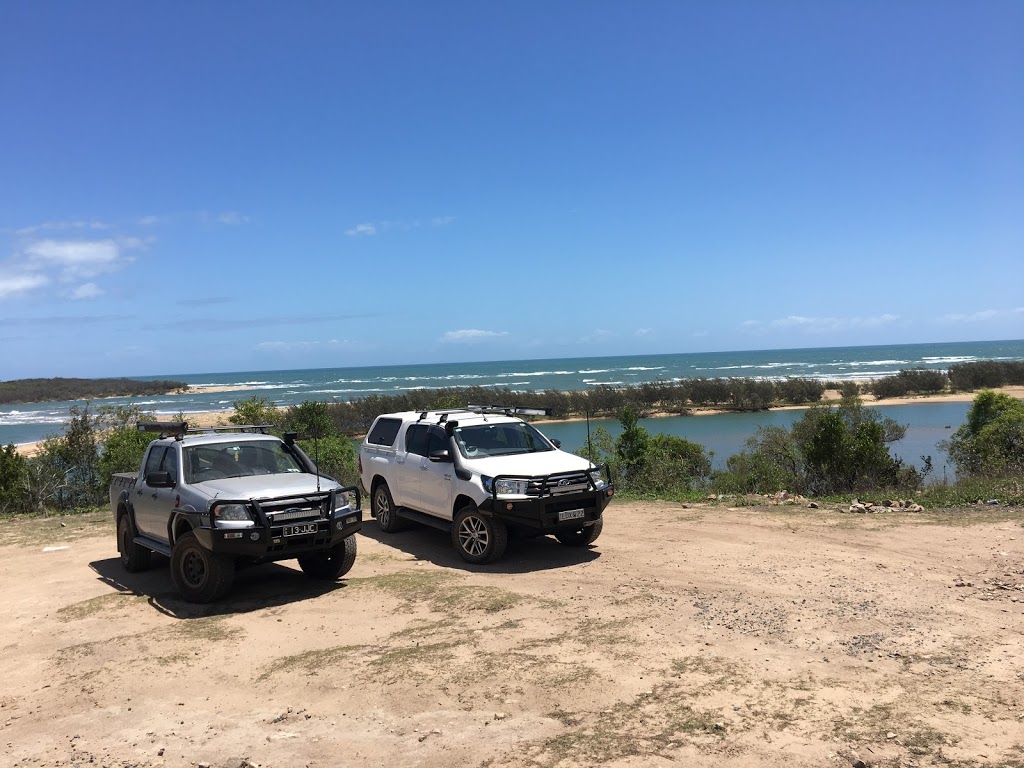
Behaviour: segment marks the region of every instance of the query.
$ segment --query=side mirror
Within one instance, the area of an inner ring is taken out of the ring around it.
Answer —
[[[428,457],[430,461],[440,463],[450,462],[452,461],[450,452],[447,450],[439,450],[431,453]]]
[[[557,448],[561,448],[561,441],[558,439],[551,439],[551,443]]]
[[[164,471],[148,473],[145,478],[146,485],[156,488],[170,488],[174,487],[176,483],[171,473]]]

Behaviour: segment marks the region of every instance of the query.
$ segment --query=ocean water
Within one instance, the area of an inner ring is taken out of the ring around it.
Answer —
[[[599,357],[267,371],[220,373],[170,373],[136,378],[181,380],[198,389],[189,393],[145,398],[109,398],[103,404],[140,406],[162,417],[206,411],[233,411],[233,403],[256,394],[285,407],[309,400],[342,401],[374,394],[397,393],[414,389],[463,386],[506,387],[514,391],[581,390],[600,385],[627,386],[649,381],[668,381],[701,377],[741,377],[775,379],[802,377],[830,380],[865,380],[894,374],[905,368],[947,369],[951,364],[981,360],[1024,360],[1024,340],[951,343]],[[677,420],[702,433],[697,437],[686,436],[710,447],[722,459],[737,450],[763,419],[791,419],[792,410],[761,414],[731,414],[679,419],[657,419],[648,426],[655,431],[674,429]],[[83,402],[52,402],[0,407],[0,445],[35,441],[61,433],[70,407]],[[940,421],[955,428],[962,422],[962,413],[954,418],[938,404],[909,405],[908,423]],[[235,387],[232,391],[208,391],[204,387]]]

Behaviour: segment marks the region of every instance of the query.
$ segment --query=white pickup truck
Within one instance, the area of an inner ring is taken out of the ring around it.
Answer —
[[[410,520],[450,531],[453,545],[465,561],[484,564],[500,558],[504,552],[510,527],[529,535],[553,534],[563,545],[588,546],[600,535],[603,524],[602,514],[615,492],[608,468],[567,452],[517,415],[536,413],[525,409],[469,406],[465,409],[386,414],[377,417],[359,449],[360,481],[371,496],[371,511],[382,531],[395,532]]]

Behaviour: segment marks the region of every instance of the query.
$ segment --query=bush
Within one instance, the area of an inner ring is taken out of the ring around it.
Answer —
[[[755,435],[747,440],[746,450],[732,456],[727,461],[727,472],[716,474],[713,487],[721,493],[766,493],[786,489],[798,492],[803,486],[803,463],[790,430],[777,426],[759,427]]]
[[[1019,385],[1024,384],[1024,361],[995,361],[989,360],[958,364],[951,366],[948,372],[948,378],[953,391],[973,391],[985,388],[995,388],[1010,385]]]
[[[269,425],[276,428],[282,423],[282,414],[272,401],[265,397],[254,395],[246,399],[232,402],[235,411],[229,418],[229,423],[237,425]]]
[[[118,427],[110,431],[106,436],[98,464],[100,485],[104,488],[108,488],[114,473],[122,472],[139,472],[145,452],[153,438],[152,434],[142,432],[132,427]]]
[[[23,511],[23,498],[24,486],[27,479],[26,458],[19,454],[14,444],[9,444],[0,450],[0,513],[7,514],[13,514]]]
[[[922,473],[890,455],[887,444],[903,437],[907,428],[881,416],[877,410],[864,408],[859,399],[844,399],[839,406],[817,406],[812,408],[789,430],[779,427],[762,428],[748,441],[746,450],[729,458],[726,472],[714,477],[714,488],[723,492],[751,492],[764,493],[786,490],[804,494],[822,495],[880,490],[890,488],[917,489],[930,467],[930,458],[925,458],[925,469]]]
[[[1004,394],[986,390],[976,396],[967,415],[967,420],[943,446],[956,466],[959,477],[995,477],[1024,472],[1024,402]]]
[[[875,381],[869,385],[869,389],[877,398],[898,397],[914,394],[924,393],[928,394],[941,392],[945,390],[948,380],[945,374],[940,371],[928,369],[910,369],[900,371],[897,375],[883,378]]]
[[[352,441],[346,437],[337,435],[329,435],[315,440],[310,439],[297,441],[299,445],[306,454],[317,463],[321,473],[339,481],[343,485],[358,485],[359,480],[356,449]]]

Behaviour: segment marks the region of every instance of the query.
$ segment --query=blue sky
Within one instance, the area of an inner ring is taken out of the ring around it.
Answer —
[[[0,379],[40,376],[115,376],[454,361],[1023,338],[1024,329],[1024,6],[1021,2],[515,2],[0,2]]]

